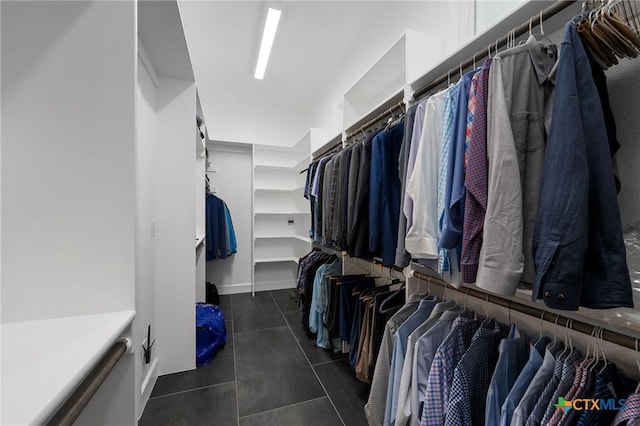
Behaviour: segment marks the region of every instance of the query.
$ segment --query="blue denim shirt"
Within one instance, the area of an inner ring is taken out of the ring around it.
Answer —
[[[533,290],[533,299],[543,298],[547,306],[557,309],[576,310],[581,306],[592,308],[634,307],[627,264],[606,129],[601,105],[585,49],[574,25],[569,22],[565,27],[557,73],[552,122],[546,150],[540,196],[533,241],[536,275]]]
[[[463,221],[465,189],[464,182],[464,155],[465,147],[469,92],[472,78],[480,69],[475,69],[463,75],[459,83],[459,88],[453,133],[453,140],[450,147],[446,183],[444,219],[441,237],[439,243],[440,247],[451,249],[461,246],[461,237]]]

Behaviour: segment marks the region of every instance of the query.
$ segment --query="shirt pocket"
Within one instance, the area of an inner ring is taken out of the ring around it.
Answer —
[[[512,114],[511,119],[512,130],[516,148],[521,153],[528,153],[535,152],[543,148],[545,139],[544,124],[540,118],[540,114],[536,112],[519,112]]]

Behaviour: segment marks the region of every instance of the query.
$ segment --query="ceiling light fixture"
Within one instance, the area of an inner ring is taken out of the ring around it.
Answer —
[[[275,37],[281,14],[281,10],[270,8],[268,8],[265,24],[258,57],[255,70],[254,78],[259,79],[263,79]]]

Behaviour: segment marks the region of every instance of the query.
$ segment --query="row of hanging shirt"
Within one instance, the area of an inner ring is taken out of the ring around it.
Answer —
[[[400,205],[399,201],[400,181],[398,174],[398,160],[405,129],[404,122],[401,116],[383,128],[365,133],[363,139],[339,152],[322,157],[309,165],[304,195],[311,201],[312,227],[310,234],[313,240],[325,246],[346,251],[352,256],[366,258],[381,257],[384,265],[394,265]]]
[[[566,329],[565,340],[541,336],[529,342],[516,325],[505,326],[488,317],[482,320],[475,314],[451,301],[443,301],[428,297],[416,300],[417,293],[386,323],[385,336],[391,343],[391,357],[378,356],[368,403],[364,409],[370,425],[456,426],[479,425],[495,426],[572,425],[604,425],[640,422],[640,395],[633,392],[635,384],[607,359],[602,346],[596,338],[584,355],[572,345],[570,327]],[[571,405],[576,400],[601,400],[603,405],[596,409],[586,403]]]
[[[415,258],[437,259],[437,269],[443,277],[454,284],[473,283],[482,288],[501,295],[513,295],[520,284],[533,288],[533,299],[543,298],[547,306],[558,309],[633,307],[631,287],[627,266],[611,158],[619,148],[603,70],[589,59],[575,25],[567,23],[559,54],[555,46],[537,40],[532,34],[524,44],[507,49],[486,60],[481,67],[464,74],[459,82],[421,102],[407,113],[414,119],[408,163],[403,208],[407,221],[405,240],[406,250]]]
[[[377,285],[373,277],[367,274],[341,276],[342,261],[334,255],[329,255],[318,250],[314,250],[300,259],[297,278],[301,322],[309,338],[315,339],[317,347],[340,353],[348,353],[350,366],[359,380],[370,384],[377,357],[381,354],[389,358],[389,339],[384,338],[383,333],[388,320],[404,305],[406,295],[403,287],[391,289],[391,285],[400,284],[391,280],[385,284]]]
[[[384,264],[406,266],[411,258],[420,259],[456,286],[467,282],[501,295],[513,295],[519,286],[533,288],[533,299],[543,298],[547,306],[558,309],[633,307],[631,288],[622,235],[612,158],[619,148],[603,70],[589,59],[575,25],[567,23],[560,50],[531,36],[526,43],[507,49],[486,60],[481,67],[464,74],[459,82],[411,107],[401,124],[368,135],[343,151],[319,159],[308,167],[305,195],[310,199],[313,219],[312,237],[326,246],[347,250],[352,257],[381,257]]]

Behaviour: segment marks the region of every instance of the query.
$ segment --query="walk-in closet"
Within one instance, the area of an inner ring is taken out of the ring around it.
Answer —
[[[0,425],[433,426],[639,425],[640,419],[640,1],[631,0],[220,1],[216,0],[0,1]]]

